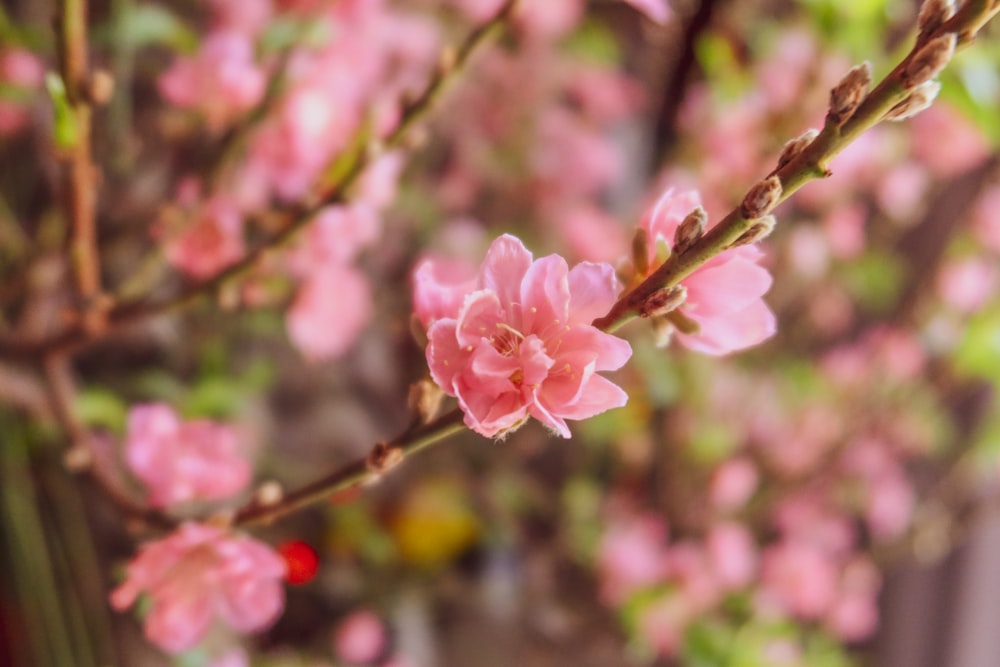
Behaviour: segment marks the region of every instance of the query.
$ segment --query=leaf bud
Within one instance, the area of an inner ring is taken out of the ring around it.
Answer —
[[[767,214],[779,201],[783,191],[780,179],[773,175],[754,185],[745,196],[740,208],[740,215],[747,220],[755,220]]]
[[[929,41],[910,58],[903,71],[901,82],[904,89],[911,90],[932,79],[946,66],[954,54],[956,43],[956,35],[951,32]]]
[[[673,252],[679,254],[684,252],[703,236],[705,232],[707,224],[707,213],[700,205],[690,212],[677,228],[674,235],[673,246]]]
[[[871,64],[866,61],[851,69],[831,91],[830,96],[830,105],[827,117],[829,122],[839,126],[848,120],[854,113],[866,97],[873,77]]]
[[[771,234],[776,224],[774,216],[770,215],[766,215],[756,220],[739,238],[728,247],[735,247],[754,244],[762,240]]]
[[[954,15],[955,11],[955,7],[954,0],[925,0],[921,6],[918,15],[917,23],[918,29],[921,34],[928,34],[932,32],[942,25]]]
[[[932,80],[919,85],[904,99],[887,112],[885,119],[892,121],[900,121],[910,118],[929,107],[937,96],[941,88],[941,82]]]
[[[811,128],[799,136],[788,141],[784,146],[779,156],[777,165],[779,169],[789,163],[804,151],[816,138],[819,134],[818,130]]]
[[[643,318],[658,317],[665,315],[679,307],[687,297],[687,290],[682,284],[669,287],[661,288],[653,292],[641,305],[639,309],[639,316]]]

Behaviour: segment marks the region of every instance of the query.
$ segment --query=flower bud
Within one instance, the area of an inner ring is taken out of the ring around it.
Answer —
[[[378,442],[373,448],[366,459],[366,468],[372,473],[377,476],[398,464],[404,459],[404,452],[397,446],[391,446],[384,442]]]
[[[780,200],[782,193],[782,187],[780,179],[776,176],[771,176],[754,185],[745,196],[740,208],[740,215],[747,220],[755,220],[767,214]]]
[[[255,495],[255,500],[258,505],[266,507],[274,506],[281,502],[284,497],[284,489],[278,481],[270,480],[261,484],[257,489]]]
[[[942,25],[954,15],[955,11],[954,0],[925,0],[922,5],[919,12],[917,22],[918,29],[921,34],[927,34],[935,30]]]
[[[703,236],[705,232],[707,223],[707,213],[700,205],[689,214],[686,217],[677,228],[675,232],[673,244],[673,252],[679,254],[684,252]]]
[[[907,90],[911,90],[932,79],[944,68],[953,56],[956,45],[956,35],[952,32],[929,41],[909,59],[903,71],[901,81],[903,87]]]
[[[890,109],[885,116],[885,120],[898,121],[908,119],[927,108],[933,103],[941,88],[941,82],[932,80],[925,82],[914,88],[910,95]]]
[[[774,228],[776,223],[774,216],[770,215],[765,215],[754,222],[747,231],[738,238],[729,247],[734,247],[756,243],[770,235]]]
[[[632,260],[636,276],[644,276],[648,274],[649,270],[649,247],[650,241],[648,231],[642,227],[638,227],[636,230],[632,240]]]
[[[440,387],[429,378],[426,377],[410,386],[408,397],[408,406],[411,413],[422,423],[428,423],[436,416],[440,407],[444,394]]]
[[[784,146],[779,156],[777,165],[779,169],[790,162],[803,152],[816,138],[819,134],[818,130],[811,128],[799,136],[788,141]]]
[[[827,118],[829,122],[839,126],[848,120],[866,97],[873,78],[871,64],[867,61],[852,68],[831,91],[830,98],[830,105]]]
[[[671,287],[662,288],[652,293],[642,304],[639,309],[639,316],[644,318],[657,317],[663,316],[679,307],[683,303],[687,296],[687,291],[685,287],[680,285],[676,285]]]

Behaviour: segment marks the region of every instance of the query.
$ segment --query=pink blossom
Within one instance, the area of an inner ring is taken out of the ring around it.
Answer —
[[[340,623],[334,635],[333,644],[336,655],[345,662],[351,664],[372,664],[384,651],[387,639],[386,630],[380,618],[372,611],[364,610],[352,613]]]
[[[829,557],[814,546],[796,541],[786,542],[766,548],[763,556],[762,581],[766,596],[772,596],[787,611],[804,618],[818,618],[828,610],[834,601],[837,593],[837,571]]]
[[[753,537],[746,527],[732,522],[725,522],[712,527],[705,540],[709,560],[720,584],[726,589],[740,588],[750,583],[756,572],[757,566],[757,546]]]
[[[556,213],[555,226],[561,235],[565,244],[574,256],[587,259],[591,261],[614,262],[629,252],[629,240],[627,231],[622,223],[595,205],[581,203],[560,210]]]
[[[995,297],[998,283],[1000,278],[995,261],[978,258],[968,258],[946,263],[938,273],[937,291],[944,302],[964,313],[974,313]]]
[[[169,102],[179,107],[197,110],[202,113],[209,128],[215,131],[221,130],[257,104],[262,99],[266,85],[265,73],[254,63],[253,45],[247,34],[231,31],[221,31],[208,35],[196,56],[179,58],[158,80],[160,92]]]
[[[671,545],[667,560],[669,577],[678,584],[683,599],[692,612],[709,609],[718,603],[722,596],[723,588],[707,552],[703,546],[692,541],[683,541]]]
[[[461,308],[466,296],[475,290],[477,285],[476,270],[470,262],[441,258],[426,258],[416,265],[413,275],[413,287],[414,311],[419,321],[427,328],[437,319],[454,316]]]
[[[243,219],[234,202],[220,194],[199,205],[189,205],[179,212],[175,210],[169,211],[154,230],[154,235],[163,238],[166,257],[169,263],[181,271],[196,278],[208,278],[243,257],[245,250],[243,234]],[[191,203],[193,192],[183,192],[187,186],[183,186],[179,196],[182,205]]]
[[[186,522],[167,537],[143,545],[138,554],[128,565],[125,581],[110,594],[111,605],[119,611],[130,607],[142,593],[147,593],[151,603],[144,625],[145,634],[150,641],[169,653],[178,653],[191,648],[205,635],[214,619],[218,618],[238,632],[254,632],[267,628],[278,616],[284,607],[284,595],[281,580],[285,572],[284,561],[266,545],[248,537],[230,534],[217,527]]]
[[[129,413],[125,443],[125,455],[129,468],[148,487],[150,504],[159,508],[195,500],[217,500],[226,498],[242,490],[250,480],[251,468],[244,456],[235,430],[229,426],[204,419],[182,422],[172,408],[159,402],[134,406]]]
[[[237,646],[225,651],[225,652],[212,658],[206,667],[251,667],[250,659],[243,648]]]
[[[515,236],[503,235],[491,245],[479,274],[476,290],[467,296],[458,312],[437,320],[428,331],[427,361],[433,378],[447,394],[457,397],[469,427],[487,437],[496,437],[521,424],[530,414],[562,437],[571,437],[565,419],[583,419],[624,404],[628,398],[621,388],[596,373],[620,368],[632,354],[628,342],[595,329],[589,322],[608,311],[620,288],[610,265],[582,263],[569,270],[563,258],[553,255],[534,261],[531,254]]]
[[[763,253],[754,246],[741,246],[716,255],[680,283],[687,289],[687,299],[679,311],[699,326],[699,331],[691,334],[677,334],[681,343],[693,350],[715,355],[724,354],[760,343],[775,332],[775,318],[761,298],[771,285],[771,275],[759,263]],[[701,201],[695,191],[678,192],[668,189],[644,217],[641,224],[650,236],[650,266],[657,266],[657,241],[671,246],[677,228],[683,220]]]
[[[671,10],[666,0],[623,0],[627,3],[631,5],[655,22],[663,24],[667,22],[671,15]]]
[[[372,313],[371,288],[363,275],[351,267],[332,264],[314,272],[300,285],[294,301],[286,316],[286,324],[291,340],[307,359],[326,360],[340,356],[348,350],[369,320]]]
[[[945,179],[952,178],[977,165],[987,158],[990,152],[990,143],[983,133],[974,123],[953,107],[939,102],[908,121],[912,124],[911,136],[913,156],[939,177]]]
[[[831,254],[840,259],[851,259],[856,257],[864,250],[866,242],[864,230],[867,214],[863,205],[855,203],[837,206],[827,213],[823,220],[823,227],[830,245]]]
[[[39,88],[44,78],[45,67],[42,61],[32,52],[21,48],[0,48],[0,90],[9,87],[18,92],[30,93]],[[9,99],[0,94],[0,137],[13,134],[21,130],[28,121],[28,104],[14,96]]]
[[[864,557],[856,557],[846,564],[841,575],[839,597],[825,616],[825,625],[835,634],[846,641],[857,641],[867,638],[877,629],[879,617],[877,605],[877,596],[881,583],[881,576],[874,564]]]
[[[598,549],[597,566],[601,576],[601,596],[607,602],[617,604],[625,602],[629,595],[638,590],[652,586],[663,581],[666,575],[666,544],[667,528],[662,519],[653,515],[612,517],[607,529],[602,536]]]
[[[893,218],[903,224],[916,222],[915,218],[920,213],[930,181],[928,170],[921,164],[913,162],[906,162],[894,166],[885,173],[877,187],[876,196],[880,208]]]
[[[714,471],[709,486],[709,496],[713,505],[722,510],[733,510],[738,509],[746,503],[757,488],[759,476],[755,465],[748,458],[736,458],[724,462]]]
[[[245,34],[252,39],[260,34],[272,19],[274,11],[271,0],[208,0],[214,17],[213,30],[230,30]]]
[[[300,241],[289,255],[288,261],[293,273],[304,278],[331,265],[344,265],[353,260],[360,251],[378,238],[381,222],[374,210],[363,204],[353,204],[349,206],[334,205],[323,208],[307,226]]]

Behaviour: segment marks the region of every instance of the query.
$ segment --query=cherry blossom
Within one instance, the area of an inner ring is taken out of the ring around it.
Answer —
[[[158,508],[195,500],[215,500],[227,498],[243,489],[250,480],[251,468],[244,456],[235,430],[229,426],[203,419],[182,422],[170,406],[160,403],[151,403],[134,406],[129,413],[125,445],[126,462],[132,471],[149,488],[149,502]]]
[[[145,544],[128,566],[125,581],[111,593],[110,600],[114,609],[123,610],[133,605],[141,593],[148,595],[151,605],[144,622],[145,634],[150,641],[169,653],[178,653],[191,648],[199,642],[216,618],[240,633],[263,630],[276,619],[284,607],[284,594],[281,581],[285,574],[285,562],[268,546],[249,537],[231,534],[218,527],[186,522],[165,538]]]
[[[380,619],[374,612],[367,610],[360,610],[351,614],[340,623],[335,632],[333,639],[333,645],[336,655],[343,661],[350,664],[372,664],[384,650],[387,639],[385,627]]]
[[[262,99],[266,85],[266,74],[253,62],[254,45],[245,33],[233,31],[220,31],[208,35],[198,53],[191,57],[178,59],[160,78],[158,83],[161,94],[174,105],[197,110],[202,113],[209,128],[216,131],[221,130],[254,106]]]
[[[475,290],[466,296],[459,310],[435,321],[428,331],[427,361],[433,378],[447,394],[457,397],[468,427],[487,437],[501,436],[532,416],[563,437],[571,437],[565,419],[582,419],[625,404],[627,397],[623,390],[596,372],[619,369],[632,354],[627,342],[596,329],[589,322],[608,311],[620,288],[610,265],[582,263],[570,270],[563,258],[553,255],[534,261],[531,254],[517,238],[506,234],[493,243],[480,270]],[[424,300],[417,282],[415,303]]]
[[[755,246],[741,246],[726,251],[710,259],[680,283],[687,289],[687,298],[679,311],[698,326],[694,333],[678,333],[677,338],[688,348],[709,354],[721,355],[755,345],[772,336],[776,329],[775,317],[761,298],[771,285],[771,275],[759,263],[763,255]],[[650,237],[650,266],[657,266],[658,243],[672,244],[676,230],[686,216],[701,203],[697,192],[668,189],[644,217],[641,224]]]

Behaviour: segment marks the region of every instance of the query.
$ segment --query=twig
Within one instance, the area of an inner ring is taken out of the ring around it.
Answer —
[[[71,448],[67,453],[68,458],[78,453],[83,459],[75,468],[86,473],[106,497],[126,516],[140,521],[148,526],[164,529],[171,529],[177,523],[162,512],[144,505],[136,501],[103,474],[100,467],[93,459],[94,449],[90,442],[91,435],[87,428],[76,416],[73,406],[76,394],[76,390],[68,357],[61,354],[53,354],[44,359],[44,370],[53,413],[70,440]]]
[[[950,20],[917,42],[907,57],[868,94],[849,118],[841,124],[829,119],[816,138],[798,154],[769,175],[779,178],[781,190],[772,208],[786,199],[809,181],[830,176],[827,164],[859,136],[882,120],[888,111],[905,98],[908,93],[901,82],[909,65],[929,41],[938,36],[956,32],[959,45],[969,44],[982,26],[1000,10],[1000,6],[991,6],[989,0],[969,0]],[[740,205],[683,252],[674,254],[645,280],[626,293],[605,316],[594,321],[595,326],[612,331],[638,316],[643,304],[658,290],[676,285],[710,259],[724,251],[749,230],[755,220],[744,215]]]
[[[101,330],[100,269],[96,229],[96,169],[91,158],[91,118],[92,112],[89,96],[90,78],[87,49],[87,0],[61,0],[57,20],[61,72],[74,122],[74,137],[70,148],[68,212],[72,227],[71,256],[77,290],[84,313],[81,324],[86,332],[95,333]]]
[[[353,163],[348,166],[340,180],[314,201],[295,205],[284,212],[284,221],[281,227],[248,252],[239,260],[210,277],[189,285],[178,293],[160,300],[139,299],[120,301],[107,311],[107,330],[117,329],[184,306],[201,297],[215,292],[228,282],[249,272],[266,253],[288,243],[323,207],[345,201],[348,192],[364,172],[372,158],[371,151],[359,151]],[[427,115],[448,84],[463,67],[478,48],[504,27],[520,0],[507,0],[495,16],[470,34],[457,50],[445,52],[437,70],[421,94],[403,108],[399,125],[380,142],[384,149],[396,148],[404,143],[412,127]],[[42,355],[54,351],[67,352],[103,337],[87,329],[82,322],[76,322],[63,331],[43,340],[25,340],[9,336],[0,338],[0,355]]]

